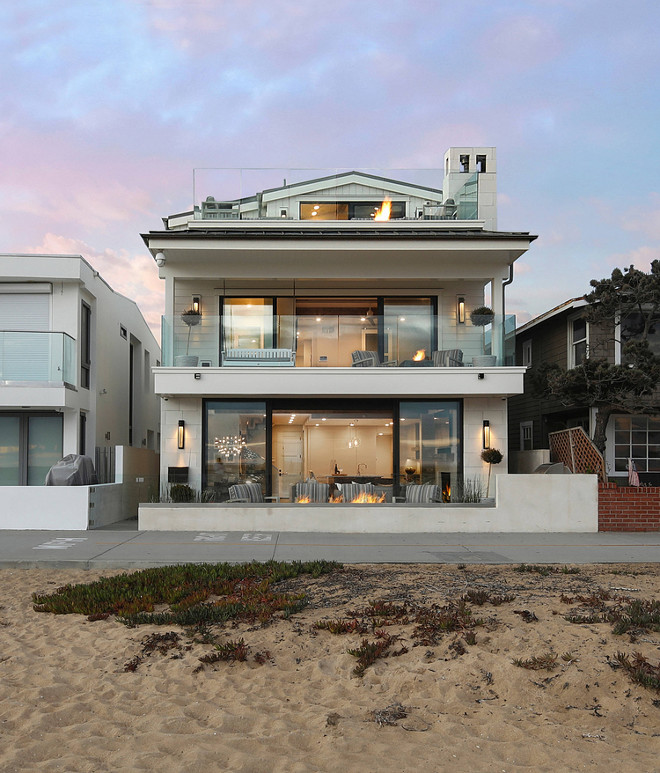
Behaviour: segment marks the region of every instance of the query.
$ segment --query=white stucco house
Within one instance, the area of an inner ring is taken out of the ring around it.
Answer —
[[[370,483],[397,499],[413,484],[436,483],[445,502],[471,478],[485,475],[481,452],[486,446],[507,449],[507,397],[522,392],[524,368],[513,364],[513,320],[505,314],[505,288],[513,280],[513,265],[536,238],[528,233],[497,231],[496,154],[493,147],[456,147],[445,153],[444,168],[422,184],[411,174],[405,179],[352,170],[306,178],[292,173],[266,188],[266,171],[258,178],[262,188],[233,198],[210,176],[197,182],[193,210],[164,218],[164,228],[142,234],[167,288],[160,367],[155,368],[155,392],[162,397],[161,481],[187,483],[209,502],[227,502],[236,483],[257,482],[264,497],[294,503],[296,483],[309,479],[328,484],[331,493],[350,483]],[[494,313],[491,324],[475,324],[469,313],[487,302]],[[506,458],[493,472],[506,472]]]
[[[152,367],[160,364],[160,348],[135,303],[114,291],[84,258],[76,255],[28,255],[0,254],[0,488],[4,504],[0,527],[28,527],[34,517],[39,528],[87,528],[87,512],[74,523],[52,501],[53,493],[27,493],[25,488],[43,487],[49,468],[67,454],[84,454],[95,460],[101,482],[115,483],[115,466],[118,480],[134,471],[142,479],[154,465],[160,443],[160,400],[154,395]],[[28,514],[21,516],[22,504],[30,497],[43,497],[42,505],[31,503]]]

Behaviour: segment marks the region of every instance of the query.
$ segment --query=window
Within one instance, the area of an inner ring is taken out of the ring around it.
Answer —
[[[639,473],[660,473],[660,417],[632,416],[620,416],[614,417],[615,443],[614,448],[615,466],[615,472],[627,472],[628,459],[633,459]]]
[[[628,341],[641,340],[644,328],[644,316],[640,313],[630,313],[625,319],[621,321],[621,342],[622,348]],[[652,352],[656,355],[660,355],[660,325],[653,323],[650,327],[647,335],[647,339]]]
[[[487,171],[486,166],[486,155],[476,155],[476,162],[477,172],[481,173],[485,173]]]
[[[372,220],[384,202],[380,201],[342,202],[301,202],[300,207],[300,220],[351,220],[355,219]],[[399,219],[406,217],[406,202],[391,201],[390,219]]]
[[[464,155],[459,155],[460,172],[469,172],[469,166],[470,162],[469,160],[470,156],[466,154]]]
[[[575,367],[581,365],[587,356],[588,346],[587,333],[588,335],[588,328],[586,320],[580,317],[569,321],[570,352],[569,357],[569,367]]]
[[[520,422],[520,450],[533,450],[533,421]]]
[[[127,339],[127,330],[124,326],[120,325],[120,336],[125,339]]]
[[[0,448],[0,485],[44,485],[46,476],[51,466],[62,458],[62,429],[63,423],[61,414],[35,414],[21,413],[0,415],[0,437],[2,441]]]
[[[522,357],[522,366],[531,367],[532,363],[532,338],[524,341],[523,340],[521,353]]]
[[[91,309],[89,305],[83,301],[81,305],[80,347],[81,367],[81,387],[89,389],[91,381]]]

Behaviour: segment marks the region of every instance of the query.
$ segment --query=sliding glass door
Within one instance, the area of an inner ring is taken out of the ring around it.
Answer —
[[[44,485],[46,476],[51,466],[62,458],[62,415],[23,414],[0,415],[0,486],[25,485]]]

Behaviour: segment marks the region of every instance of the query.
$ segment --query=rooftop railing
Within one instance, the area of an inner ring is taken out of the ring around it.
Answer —
[[[492,323],[484,327],[461,324],[439,316],[421,315],[392,316],[304,315],[242,315],[238,318],[204,315],[189,326],[180,315],[162,317],[162,362],[164,367],[213,367],[279,365],[289,365],[297,367],[353,367],[353,351],[376,352],[381,363],[394,362],[400,367],[430,367],[433,363],[433,351],[460,350],[463,366],[515,365],[514,316],[495,317]],[[444,364],[455,364],[452,357]]]
[[[12,331],[0,331],[0,381],[11,382],[35,382],[76,384],[76,351],[75,340],[66,333],[58,332]]]

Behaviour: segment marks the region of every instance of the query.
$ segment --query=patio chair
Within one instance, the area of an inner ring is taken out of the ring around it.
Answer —
[[[296,483],[292,487],[292,501],[295,502],[302,498],[309,498],[310,503],[324,503],[328,502],[329,496],[329,489],[330,487],[328,483],[320,483],[314,480],[306,480],[308,481]]]
[[[371,367],[398,366],[398,360],[390,360],[381,362],[378,353],[373,351],[357,350],[352,352],[352,367]]]
[[[427,483],[428,484],[406,484],[405,497],[396,497],[393,501],[404,501],[408,504],[431,503],[438,503],[442,502],[442,497],[439,485]]]
[[[452,349],[450,350],[441,350],[432,352],[433,367],[456,367],[463,366],[463,351],[459,349]]]
[[[279,496],[264,496],[260,484],[252,482],[247,482],[236,484],[229,486],[229,502],[263,503],[266,501],[274,501],[279,502]]]
[[[374,484],[370,483],[345,483],[341,485],[341,489],[337,491],[335,496],[341,495],[344,503],[350,503],[360,495],[363,494],[376,494]]]

